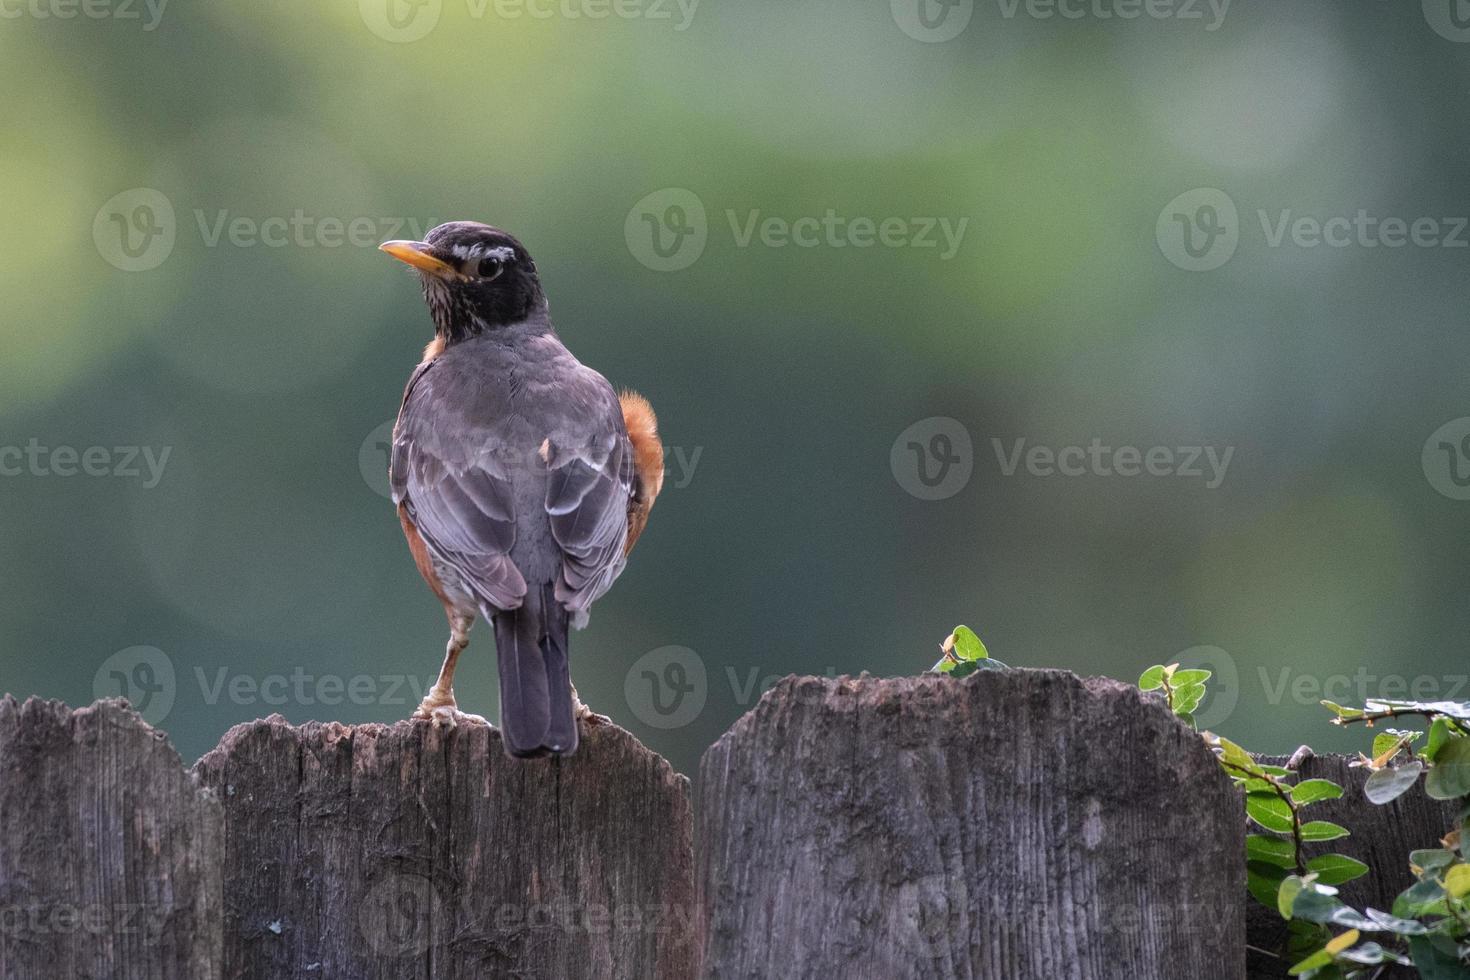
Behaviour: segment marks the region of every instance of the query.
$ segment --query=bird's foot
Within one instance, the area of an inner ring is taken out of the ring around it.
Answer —
[[[590,726],[612,725],[614,721],[608,716],[596,713],[585,704],[578,699],[574,703],[574,716],[579,720]]]
[[[412,718],[430,720],[434,728],[452,731],[462,723],[469,724],[481,724],[489,726],[489,722],[483,716],[462,712],[458,708],[452,692],[442,692],[437,687],[430,690],[412,716]]]

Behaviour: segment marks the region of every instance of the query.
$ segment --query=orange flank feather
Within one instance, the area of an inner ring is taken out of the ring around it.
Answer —
[[[619,398],[625,424],[634,453],[636,480],[628,511],[629,526],[625,554],[630,553],[646,525],[650,511],[662,487],[664,476],[664,453],[657,429],[657,419],[648,401],[636,392],[624,391]]]

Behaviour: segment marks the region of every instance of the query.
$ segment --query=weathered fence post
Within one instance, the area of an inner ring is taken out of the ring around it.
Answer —
[[[1245,975],[1241,800],[1197,734],[1129,685],[1053,671],[980,671],[967,678],[786,678],[706,753],[701,766],[699,887],[707,934],[702,973],[710,978],[820,977],[1116,980],[1122,978],[1237,980]]]
[[[215,788],[224,805],[225,971],[230,977],[417,978],[687,978],[694,974],[698,945],[688,784],[666,762],[619,728],[594,727],[572,759],[517,761],[505,756],[498,733],[478,724],[443,733],[422,722],[348,727],[313,722],[296,728],[275,717],[234,728],[196,767],[203,782]]]
[[[1457,805],[1454,801],[1435,801],[1425,794],[1421,783],[1386,806],[1373,804],[1362,794],[1369,770],[1349,767],[1350,758],[1339,755],[1308,756],[1298,768],[1299,779],[1324,778],[1338,783],[1345,791],[1341,798],[1312,804],[1311,818],[1331,821],[1349,829],[1350,836],[1325,843],[1306,844],[1307,858],[1327,853],[1341,853],[1367,863],[1371,873],[1339,886],[1341,900],[1357,909],[1372,908],[1390,911],[1395,897],[1416,880],[1407,866],[1410,850],[1438,847],[1440,839],[1454,828]],[[1247,940],[1250,947],[1249,980],[1275,980],[1287,977],[1287,970],[1294,964],[1282,954],[1287,936],[1287,922],[1243,893],[1243,900],[1247,905]],[[1419,976],[1413,970],[1385,971],[1383,979]],[[1262,763],[1286,765],[1287,757],[1257,756]],[[1365,745],[1372,733],[1364,731]]]
[[[105,700],[74,712],[59,702],[31,698],[22,705],[8,695],[0,698],[0,976],[10,980],[135,980],[213,980],[220,976],[218,954],[221,943],[221,810],[210,793],[198,787],[163,734],[152,729],[121,700]]]

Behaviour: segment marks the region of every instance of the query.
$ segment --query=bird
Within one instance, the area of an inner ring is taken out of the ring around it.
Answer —
[[[478,615],[493,623],[500,690],[500,729],[505,750],[517,758],[570,756],[579,745],[578,723],[606,723],[582,703],[570,681],[568,629],[585,627],[591,606],[621,574],[663,485],[664,461],[656,417],[648,401],[634,391],[617,392],[605,377],[576,359],[557,335],[535,263],[522,242],[499,228],[473,221],[454,221],[435,226],[422,241],[392,240],[378,247],[416,272],[435,332],[408,381],[392,434],[389,467],[391,497],[417,569],[443,606],[451,630],[441,670],[412,716],[451,730],[463,722],[488,724],[483,717],[460,712],[453,690],[454,670]]]

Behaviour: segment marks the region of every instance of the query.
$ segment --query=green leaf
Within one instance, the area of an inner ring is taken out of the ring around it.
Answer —
[[[1156,665],[1147,669],[1140,677],[1138,684],[1140,690],[1145,691],[1157,690],[1162,687],[1165,669],[1164,665]]]
[[[1408,963],[1407,959],[1389,950],[1384,949],[1381,945],[1375,942],[1367,942],[1353,949],[1343,951],[1337,954],[1337,960],[1363,965],[1378,965],[1386,962],[1404,964]]]
[[[1417,759],[1400,767],[1380,769],[1370,774],[1364,785],[1364,794],[1370,802],[1381,805],[1389,803],[1414,786],[1424,766]]]
[[[1319,882],[1328,885],[1338,885],[1357,878],[1367,873],[1369,869],[1365,863],[1341,854],[1332,853],[1309,859],[1306,864],[1308,870],[1317,873]]]
[[[1326,924],[1334,924],[1346,927],[1372,930],[1377,928],[1372,921],[1362,914],[1347,906],[1334,896],[1336,889],[1317,886],[1306,886],[1296,898],[1291,910],[1295,918]]]
[[[1409,919],[1422,915],[1432,908],[1442,903],[1447,896],[1440,882],[1431,878],[1419,881],[1401,893],[1393,903],[1393,916]]]
[[[1324,779],[1310,779],[1300,782],[1291,788],[1291,795],[1294,803],[1300,806],[1320,801],[1340,798],[1344,794],[1341,786],[1330,780]]]
[[[1254,774],[1264,773],[1264,768],[1242,747],[1228,739],[1213,733],[1207,733],[1204,737],[1207,744],[1216,751],[1221,762],[1231,769],[1233,775],[1241,775],[1233,771],[1237,769]]]
[[[1277,907],[1276,901],[1281,883],[1285,878],[1289,869],[1259,861],[1247,861],[1247,885],[1249,893],[1262,905],[1274,911]]]
[[[1272,792],[1252,792],[1246,796],[1246,810],[1249,817],[1266,830],[1282,833],[1290,833],[1293,827],[1293,819],[1291,807]]]
[[[1458,864],[1449,869],[1445,874],[1443,881],[1444,888],[1451,897],[1458,900],[1470,893],[1470,865]]]
[[[1374,737],[1370,754],[1374,759],[1397,746],[1400,740],[1399,736],[1387,731],[1378,734]]]
[[[1282,881],[1277,894],[1277,910],[1283,919],[1290,920],[1293,916],[1293,909],[1296,899],[1302,894],[1304,887],[1303,879],[1296,875],[1289,875]]]
[[[1322,700],[1320,703],[1334,713],[1339,721],[1344,720],[1350,720],[1360,718],[1364,715],[1363,711],[1359,709],[1345,707],[1329,700]]]
[[[1367,917],[1378,931],[1387,931],[1406,936],[1420,935],[1430,931],[1424,924],[1414,920],[1399,918],[1369,907],[1366,911]]]
[[[1451,738],[1450,724],[1445,718],[1436,718],[1430,726],[1427,743],[1421,755],[1424,759],[1432,761],[1439,750]]]
[[[1331,965],[1334,961],[1333,954],[1322,948],[1290,968],[1288,975],[1293,977],[1300,976],[1312,970]]]
[[[1300,832],[1302,839],[1309,842],[1319,842],[1332,840],[1347,836],[1350,831],[1334,822],[1320,821],[1310,821],[1302,825]]]
[[[1330,933],[1325,926],[1299,919],[1293,919],[1287,926],[1288,934],[1285,952],[1293,959],[1301,958],[1322,947],[1330,938]]]
[[[1470,976],[1470,970],[1463,965],[1453,943],[1445,939],[1438,939],[1427,936],[1418,936],[1409,938],[1409,948],[1414,966],[1422,980],[1467,980]]]
[[[971,661],[989,658],[988,650],[975,632],[966,626],[961,625],[956,627],[952,634],[954,653],[960,660]]]
[[[1191,713],[1199,706],[1205,695],[1205,687],[1201,684],[1191,684],[1175,689],[1173,706],[1176,714]]]
[[[1435,754],[1433,764],[1426,779],[1425,791],[1431,798],[1443,800],[1456,799],[1470,794],[1470,737],[1451,737]]]
[[[931,668],[931,672],[946,673],[956,677],[966,676],[979,667],[1006,668],[1005,664],[990,660],[988,651],[975,633],[966,626],[957,626],[941,645],[943,658]]]
[[[1409,857],[1410,863],[1425,872],[1437,871],[1447,867],[1454,863],[1456,859],[1454,852],[1440,848],[1422,849],[1411,851]]]
[[[1295,868],[1295,849],[1291,840],[1256,834],[1247,835],[1246,844],[1247,859],[1263,862],[1285,868]]]
[[[1171,679],[1172,684],[1176,689],[1190,685],[1203,684],[1212,676],[1212,671],[1200,669],[1184,669],[1175,671]]]
[[[967,661],[956,664],[948,672],[952,677],[962,678],[978,671],[1003,670],[1009,669],[1007,664],[992,658],[986,658],[974,661]]]

